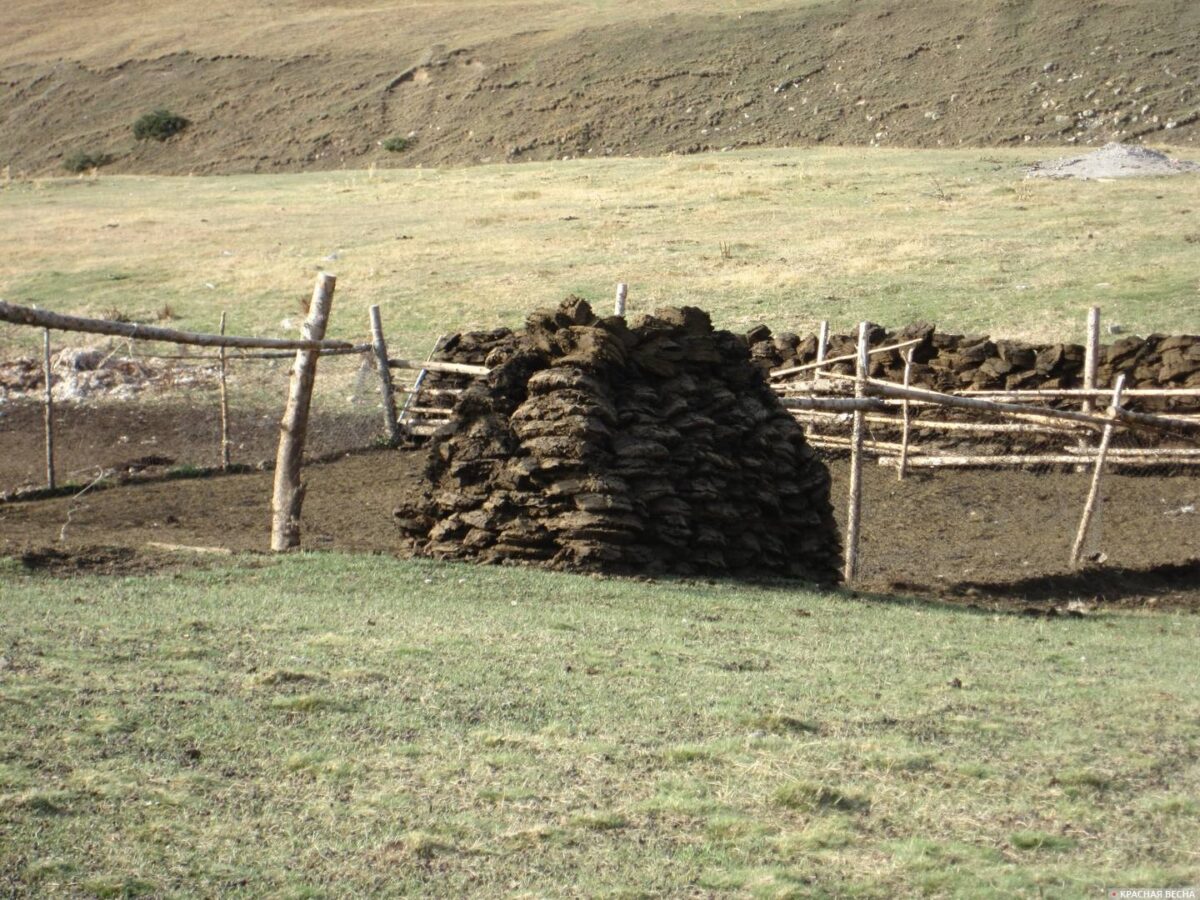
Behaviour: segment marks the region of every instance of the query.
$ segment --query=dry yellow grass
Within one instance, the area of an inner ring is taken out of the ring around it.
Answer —
[[[1021,180],[1031,152],[832,150],[763,151],[641,160],[604,160],[463,169],[194,178],[49,179],[0,188],[0,298],[88,314],[117,310],[144,322],[169,303],[177,326],[211,330],[224,309],[236,333],[295,334],[301,304],[319,267],[340,275],[332,334],[362,338],[369,304],[380,303],[396,351],[420,355],[443,331],[519,324],[528,310],[576,292],[607,307],[616,281],[629,281],[631,311],[687,302],[710,310],[719,325],[740,330],[757,323],[803,332],[824,317],[843,330],[864,318],[890,325],[926,318],[948,329],[1039,339],[1080,338],[1085,307],[1098,302],[1106,318],[1132,331],[1196,331],[1200,295],[1190,211],[1200,207],[1200,178],[1093,183]],[[31,346],[35,335],[4,328],[0,347]]]
[[[798,5],[784,0],[670,0],[653,4],[624,0],[595,0],[571,4],[561,0],[428,0],[424,1],[362,0],[352,3],[294,0],[281,2],[220,0],[202,4],[180,0],[110,0],[89,4],[86,13],[71,14],[60,0],[12,0],[5,11],[6,62],[17,63],[72,58],[107,66],[115,60],[145,58],[187,50],[200,54],[294,55],[298,52],[352,54],[368,49],[406,51],[444,44],[454,49],[529,31],[570,32],[580,28],[639,21],[673,13],[739,15],[750,11]]]

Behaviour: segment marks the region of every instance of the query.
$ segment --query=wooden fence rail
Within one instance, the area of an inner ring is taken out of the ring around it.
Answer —
[[[60,314],[0,301],[0,320],[16,324],[58,330],[97,334],[197,346],[254,349],[303,350],[355,350],[355,345],[345,341],[248,337],[181,331],[137,323],[129,323]]]

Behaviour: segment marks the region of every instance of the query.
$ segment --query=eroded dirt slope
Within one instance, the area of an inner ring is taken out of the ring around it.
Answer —
[[[414,38],[347,42],[336,50],[298,40],[295,53],[273,44],[261,53],[212,54],[206,35],[160,57],[106,50],[107,61],[76,47],[60,59],[0,58],[0,162],[16,173],[61,171],[63,159],[81,150],[112,155],[112,171],[163,173],[277,171],[380,165],[455,164],[821,143],[915,146],[1099,143],[1114,139],[1190,145],[1200,139],[1200,5],[1188,0],[1058,0],[901,3],[896,0],[834,0],[821,4],[740,14],[646,16],[633,23],[522,32],[514,19],[506,37],[480,38],[478,23],[463,24],[464,40],[419,47]],[[163,144],[134,142],[129,125],[140,113],[165,105],[193,120],[186,133]],[[393,136],[410,137],[409,150],[389,154],[380,141]],[[381,33],[393,23],[386,8],[377,13]]]

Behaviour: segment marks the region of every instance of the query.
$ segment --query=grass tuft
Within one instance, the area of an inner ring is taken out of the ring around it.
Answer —
[[[1009,842],[1015,849],[1026,850],[1066,851],[1075,846],[1075,841],[1070,838],[1038,831],[1020,831],[1009,835]]]
[[[819,724],[813,721],[782,714],[766,714],[752,718],[747,722],[748,726],[754,730],[776,735],[816,734],[821,730]]]
[[[870,800],[861,794],[822,784],[805,781],[796,781],[781,787],[774,792],[773,799],[776,804],[789,809],[816,812],[831,810],[850,812],[867,812],[871,805]]]
[[[626,816],[613,812],[598,812],[596,813],[575,815],[570,818],[569,824],[577,828],[595,831],[606,831],[623,829],[629,824]]]
[[[330,697],[312,693],[308,693],[300,695],[274,698],[271,703],[272,708],[289,712],[306,713],[325,711],[337,711],[345,708],[344,704]]]

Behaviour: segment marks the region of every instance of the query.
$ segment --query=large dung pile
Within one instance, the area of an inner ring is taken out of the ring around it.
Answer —
[[[523,332],[497,338],[489,353],[490,375],[463,392],[450,422],[432,438],[427,493],[394,512],[402,534],[420,554],[494,562],[521,561],[566,568],[646,573],[780,575],[830,582],[837,580],[842,550],[829,499],[829,474],[750,360],[746,339],[713,328],[707,314],[697,308],[667,309],[633,320],[596,317],[586,302],[572,298],[557,309],[532,313]]]

